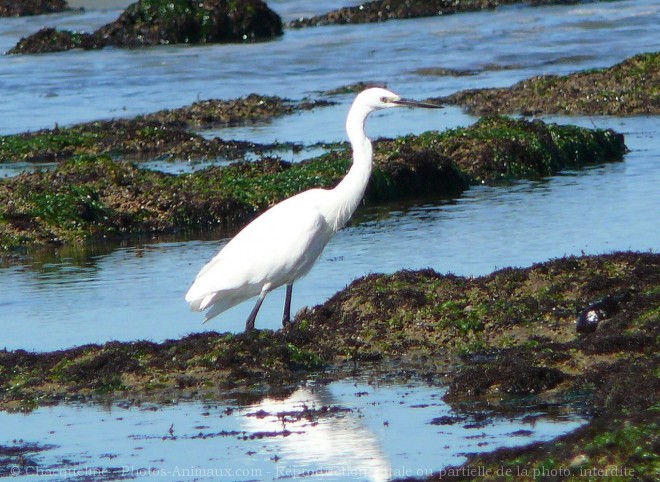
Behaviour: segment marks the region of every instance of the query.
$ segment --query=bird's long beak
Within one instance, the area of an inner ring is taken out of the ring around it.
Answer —
[[[392,103],[403,106],[411,107],[432,108],[439,109],[444,107],[441,105],[425,102],[418,101],[410,99],[400,98],[401,99],[391,101]]]

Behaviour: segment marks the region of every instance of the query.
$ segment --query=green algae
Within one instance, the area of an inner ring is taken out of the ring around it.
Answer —
[[[474,182],[491,182],[553,175],[563,169],[581,168],[587,165],[621,160],[626,150],[623,137],[611,130],[595,129],[591,130],[578,127],[544,123],[538,120],[530,122],[502,117],[486,117],[469,127],[450,130],[440,135],[436,133],[427,133],[420,136],[421,145],[440,150],[457,163],[459,168],[471,177]]]
[[[4,251],[33,244],[68,243],[109,236],[202,229],[215,226],[236,229],[273,204],[307,189],[334,187],[348,171],[351,161],[350,148],[344,144],[336,145],[324,155],[294,164],[270,156],[253,163],[241,162],[225,167],[216,167],[177,176],[147,170],[115,158],[135,153],[154,156],[190,154],[197,151],[211,155],[222,151],[244,152],[247,146],[206,139],[190,133],[185,129],[198,122],[232,122],[235,118],[260,119],[268,112],[287,112],[291,109],[313,108],[317,103],[300,103],[294,106],[282,99],[250,96],[234,102],[213,102],[124,121],[97,122],[0,138],[0,158],[12,160],[64,159],[53,171],[27,174],[0,181],[0,243]],[[591,129],[488,116],[469,127],[375,141],[373,173],[365,194],[365,202],[374,203],[421,196],[450,197],[459,195],[472,184],[498,182],[551,175],[563,169],[621,160],[626,150],[622,135],[610,130]]]
[[[314,370],[322,368],[328,364],[317,354],[309,350],[306,350],[299,347],[292,343],[287,343],[287,349],[289,350],[291,362],[298,368],[309,370]]]
[[[56,129],[37,134],[0,136],[0,159],[4,161],[29,160],[55,160],[68,157],[76,154],[95,150],[95,146],[99,136],[92,132],[81,132],[77,129]]]
[[[68,186],[57,192],[48,192],[34,193],[29,200],[34,207],[25,214],[30,217],[44,219],[47,223],[60,226],[64,229],[74,230],[85,224],[94,224],[108,217],[109,210],[99,198],[98,192],[87,186]]]
[[[535,444],[530,447],[519,449],[502,449],[487,455],[472,456],[464,467],[480,466],[485,477],[463,477],[451,480],[475,481],[490,480],[584,480],[591,482],[600,482],[604,480],[622,481],[637,480],[655,480],[660,472],[660,458],[657,454],[658,432],[658,424],[652,420],[639,418],[632,420],[597,420],[573,433],[562,436],[550,443]],[[432,476],[427,480],[439,480],[439,477]]]

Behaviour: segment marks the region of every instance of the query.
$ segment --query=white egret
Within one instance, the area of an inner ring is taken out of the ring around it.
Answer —
[[[383,88],[370,88],[360,93],[353,102],[347,117],[346,128],[353,151],[352,167],[342,181],[333,189],[312,189],[293,196],[268,209],[244,228],[208,263],[202,268],[185,297],[193,311],[210,310],[206,313],[205,322],[239,303],[258,295],[258,299],[246,322],[245,330],[253,330],[258,312],[265,297],[269,292],[286,284],[285,306],[282,321],[283,327],[290,322],[290,310],[293,282],[308,273],[332,236],[347,223],[361,201],[371,173],[373,156],[372,146],[364,131],[365,119],[373,112],[382,109],[405,106],[436,108],[441,106],[405,99]]]

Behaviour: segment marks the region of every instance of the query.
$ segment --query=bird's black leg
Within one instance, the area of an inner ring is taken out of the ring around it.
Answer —
[[[290,315],[290,311],[292,294],[292,289],[293,283],[286,285],[286,291],[284,309],[282,321],[282,325],[283,327],[291,323]]]
[[[259,297],[254,307],[251,312],[246,321],[245,331],[252,331],[255,327],[255,323],[257,315],[267,293],[268,292],[262,292]]]

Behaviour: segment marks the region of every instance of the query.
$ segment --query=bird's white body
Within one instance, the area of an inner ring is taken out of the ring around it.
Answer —
[[[328,191],[314,190],[305,192],[284,201],[268,210],[240,232],[201,270],[186,297],[193,310],[200,311],[214,305],[205,318],[209,319],[243,301],[258,295],[265,289],[270,291],[285,284],[289,284],[308,273],[335,231],[328,223],[322,213],[322,199]]]
[[[261,302],[267,293],[285,284],[290,289],[294,281],[308,273],[333,235],[346,224],[361,200],[367,185],[372,169],[372,146],[364,131],[364,122],[371,111],[398,105],[415,105],[384,89],[368,89],[357,96],[349,112],[346,125],[353,150],[353,164],[348,174],[334,189],[312,189],[289,198],[272,207],[249,224],[232,239],[211,261],[202,268],[185,298],[193,311],[210,309],[206,315],[205,321],[250,298],[259,295],[259,300],[248,321],[247,328],[252,326]],[[287,323],[290,297],[289,290],[285,315]]]

